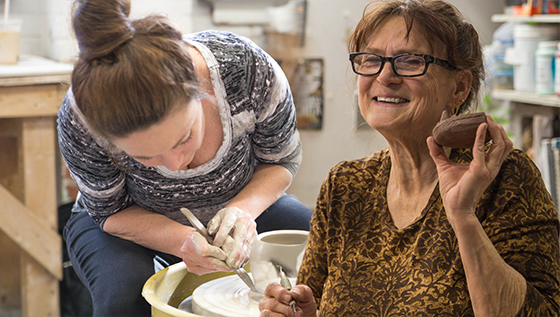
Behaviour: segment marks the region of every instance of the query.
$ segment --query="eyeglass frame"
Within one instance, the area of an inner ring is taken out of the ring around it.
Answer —
[[[457,67],[453,65],[448,61],[429,55],[425,54],[407,53],[401,54],[391,57],[386,57],[375,53],[367,52],[357,52],[349,54],[349,60],[350,60],[353,72],[359,75],[366,76],[373,76],[379,74],[382,70],[386,62],[389,61],[391,65],[393,72],[397,75],[403,77],[418,77],[423,75],[427,72],[428,66],[432,63],[443,67],[450,70],[457,70]],[[424,58],[425,64],[424,69],[422,73],[414,75],[402,75],[397,72],[394,64],[394,60],[403,56],[416,56]],[[355,69],[354,60],[356,57],[361,55],[372,55],[381,58],[381,65],[379,69],[376,73],[368,74],[360,73]]]

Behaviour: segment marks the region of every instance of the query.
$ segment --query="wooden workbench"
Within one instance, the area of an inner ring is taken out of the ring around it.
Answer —
[[[18,65],[0,65],[0,310],[20,309],[23,316],[60,316],[59,291],[59,282],[62,278],[62,241],[57,228],[57,176],[56,115],[69,84],[72,66],[37,57],[21,56]]]

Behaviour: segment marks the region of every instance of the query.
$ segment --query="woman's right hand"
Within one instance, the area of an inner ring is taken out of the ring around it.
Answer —
[[[252,218],[250,214],[236,207],[227,207],[220,210],[208,223],[208,233],[214,237],[213,244],[220,247],[226,253],[226,263],[233,268],[239,268],[245,265],[249,260],[251,246],[257,235],[256,227],[256,223]]]
[[[318,316],[317,311],[317,306],[311,289],[306,285],[300,284],[293,287],[290,292],[278,283],[270,283],[265,290],[265,296],[259,303],[259,308],[261,312],[261,317],[280,316],[294,316],[293,311],[289,304],[292,300],[296,300],[296,317],[314,317]]]
[[[226,258],[226,253],[220,248],[209,244],[205,238],[201,234],[196,231],[191,231],[186,235],[185,240],[181,248],[182,258],[186,265],[189,272],[199,275],[219,271],[231,271],[231,270],[224,261]]]

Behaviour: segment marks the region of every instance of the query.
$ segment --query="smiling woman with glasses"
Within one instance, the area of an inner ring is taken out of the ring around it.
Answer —
[[[370,3],[349,38],[348,49],[352,69],[355,73],[359,109],[367,123],[386,139],[387,147],[367,157],[344,161],[332,168],[321,188],[311,222],[311,230],[296,284],[289,292],[277,283],[270,283],[260,304],[262,316],[293,316],[289,303],[294,300],[298,309],[297,316],[542,316],[560,316],[560,257],[558,212],[536,166],[526,154],[513,146],[504,129],[488,116],[478,127],[473,148],[444,148],[435,143],[431,134],[438,121],[452,114],[475,110],[484,73],[482,50],[476,30],[454,6],[442,0],[377,0]],[[491,135],[492,141],[484,142],[487,134]]]
[[[402,54],[392,57],[385,57],[374,53],[362,52],[352,53],[349,55],[353,71],[358,75],[369,76],[377,75],[382,69],[385,63],[386,62],[390,62],[393,70],[396,74],[402,77],[415,77],[424,75],[428,68],[429,64],[433,63],[451,70],[457,69],[447,61],[429,55],[421,54],[409,54],[411,53]]]

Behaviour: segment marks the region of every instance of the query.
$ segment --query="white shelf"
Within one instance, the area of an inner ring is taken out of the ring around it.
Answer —
[[[513,90],[501,89],[494,89],[492,92],[492,97],[496,99],[502,100],[506,100],[516,102],[529,104],[541,106],[556,107],[560,107],[560,97],[553,95],[542,95],[534,93]]]
[[[553,23],[560,23],[560,14],[547,14],[543,15],[521,16],[516,16],[501,14],[496,14],[491,17],[492,22],[530,22]]]
[[[553,95],[543,95],[535,93],[503,89],[494,89],[491,94],[493,98],[503,100],[532,105],[554,107],[560,108],[560,97]],[[494,14],[491,19],[494,22],[519,22],[536,23],[540,22],[545,23],[560,23],[560,14],[546,14],[527,16],[517,16],[502,14]]]
[[[538,114],[550,117],[555,115],[560,107],[560,97],[553,95],[543,95],[532,92],[527,92],[510,89],[492,89],[491,96],[493,99],[511,102],[512,111],[509,116],[509,129],[508,133],[512,132],[512,140],[515,147],[522,148],[524,131],[524,120]],[[502,14],[492,15],[491,21],[496,22],[543,23],[553,23],[560,24],[560,14],[524,16],[515,16]]]

